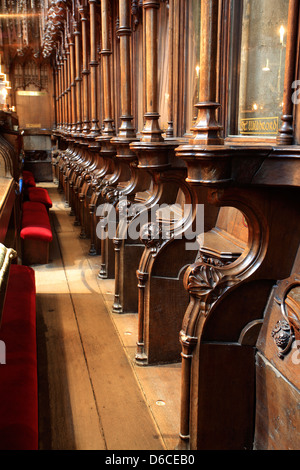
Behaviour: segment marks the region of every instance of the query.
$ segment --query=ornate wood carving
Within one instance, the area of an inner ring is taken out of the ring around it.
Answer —
[[[44,57],[49,57],[53,52],[56,45],[56,41],[59,39],[60,33],[64,28],[64,23],[66,19],[66,11],[67,0],[52,0],[50,6],[46,20],[46,28],[45,32],[43,36],[43,48],[42,53]]]
[[[287,279],[279,283],[274,300],[280,306],[282,317],[274,326],[271,335],[273,338],[278,349],[278,356],[282,359],[291,352],[292,345],[295,340],[300,340],[300,305],[299,301],[300,283],[300,279],[298,274],[293,274]]]
[[[272,336],[279,350],[278,355],[280,358],[284,358],[285,355],[289,352],[290,352],[292,344],[294,340],[294,337],[291,330],[289,323],[285,320],[279,320],[276,324],[272,332]]]
[[[134,29],[135,30],[138,25],[142,20],[142,1],[136,0],[131,0],[131,12],[133,17],[133,21]]]

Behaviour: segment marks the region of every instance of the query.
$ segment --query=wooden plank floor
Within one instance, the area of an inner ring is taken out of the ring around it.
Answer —
[[[40,449],[65,450],[172,450],[176,447],[179,432],[180,364],[145,367],[137,367],[134,362],[137,327],[137,315],[116,315],[111,313],[114,288],[114,280],[101,280],[97,276],[100,267],[101,257],[88,257],[89,241],[79,239],[80,228],[73,226],[74,221],[64,203],[64,198],[53,183],[39,184],[47,188],[54,204],[50,212],[54,238],[51,245],[49,265],[33,266],[36,274],[37,302],[37,329],[38,351]]]

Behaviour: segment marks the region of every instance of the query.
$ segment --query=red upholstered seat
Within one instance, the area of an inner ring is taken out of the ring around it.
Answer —
[[[34,178],[34,176],[32,172],[28,170],[23,170],[22,174],[26,176],[29,176]]]
[[[52,202],[47,190],[45,188],[37,187],[31,187],[29,188],[28,189],[28,195],[29,201],[42,203],[48,208],[52,207]]]
[[[0,331],[0,340],[4,342],[6,347],[6,364],[0,364],[0,450],[38,450],[38,395],[37,372],[36,327],[36,304],[35,277],[33,269],[27,266],[11,265]]]
[[[20,235],[22,239],[36,239],[51,242],[53,238],[52,233],[51,227],[47,210],[44,204],[37,202],[26,201],[23,205],[22,226],[21,230]]]
[[[22,174],[23,181],[25,186],[35,187],[36,185],[34,176],[32,172],[28,171],[23,171]]]
[[[23,204],[22,208],[23,212],[31,211],[31,212],[35,211],[36,212],[45,212],[45,208],[43,204],[38,202],[32,201],[25,201]]]

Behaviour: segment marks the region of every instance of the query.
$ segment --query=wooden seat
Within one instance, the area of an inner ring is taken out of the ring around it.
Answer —
[[[247,224],[242,213],[236,209],[231,207],[224,207],[220,209],[216,224],[216,227],[198,237],[200,247],[199,251],[199,255],[202,259],[210,264],[226,265],[233,262],[239,258],[246,248],[248,239],[248,233]]]

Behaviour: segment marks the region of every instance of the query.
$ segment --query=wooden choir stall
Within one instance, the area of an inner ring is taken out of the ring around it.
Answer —
[[[298,0],[48,0],[39,3],[42,22],[39,71],[48,66],[49,94],[53,92],[50,154],[43,159],[44,167],[51,160],[51,179],[55,183],[75,226],[80,227],[80,238],[89,240],[89,256],[100,258],[98,278],[114,280],[112,315],[135,314],[137,325],[135,364],[142,367],[181,364],[179,422],[177,450],[296,450],[300,441],[299,383],[300,311],[300,184],[299,63],[300,13]],[[3,123],[0,138],[0,242],[22,254],[24,264],[47,264],[52,234],[45,214],[43,230],[48,231],[38,246],[43,259],[32,259],[37,244],[25,251],[26,240],[19,238],[25,202],[18,197],[21,146],[12,158],[8,157],[12,145],[21,145],[20,132],[7,132]],[[46,123],[43,129],[26,130],[25,135],[50,136]]]

